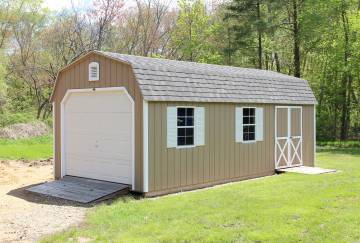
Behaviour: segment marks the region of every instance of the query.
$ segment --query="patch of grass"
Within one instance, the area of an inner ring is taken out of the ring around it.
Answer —
[[[42,242],[73,242],[80,238],[89,238],[95,241],[106,242],[199,242],[254,242],[356,242],[360,240],[360,154],[353,150],[330,150],[318,152],[316,165],[325,168],[333,168],[342,171],[338,173],[318,175],[283,174],[258,179],[239,182],[194,192],[190,192],[150,199],[135,200],[131,198],[120,199],[110,205],[100,205],[88,213],[84,226],[68,230],[43,239]]]
[[[43,136],[26,139],[20,139],[16,140],[10,139],[0,139],[0,159],[23,159],[30,160],[41,159],[45,159],[49,158],[53,156],[53,139],[51,135],[47,135]]]
[[[352,141],[317,141],[317,145],[320,146],[330,148],[360,148],[360,141],[355,141],[356,140]]]

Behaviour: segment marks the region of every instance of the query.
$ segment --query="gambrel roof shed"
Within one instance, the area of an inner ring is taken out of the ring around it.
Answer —
[[[59,72],[52,97],[54,120],[55,177],[59,179],[66,175],[102,180],[128,185],[132,190],[151,196],[199,188],[234,181],[274,174],[277,169],[301,165],[314,166],[315,148],[315,110],[316,100],[306,80],[271,71],[127,55],[109,52],[91,51]]]
[[[216,65],[145,57],[121,54],[109,52],[98,52],[103,55],[121,61],[129,63],[132,67],[145,100],[152,101],[185,101],[208,102],[232,102],[255,103],[300,104],[315,104],[316,100],[306,80],[271,71]]]

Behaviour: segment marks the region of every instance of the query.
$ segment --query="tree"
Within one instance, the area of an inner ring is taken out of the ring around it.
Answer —
[[[110,29],[115,20],[119,18],[122,9],[124,5],[123,0],[99,0],[93,2],[94,6],[92,10],[90,11],[89,16],[90,20],[89,23],[92,23],[93,20],[95,20],[94,26],[92,29],[92,36],[94,45],[94,49],[101,50],[104,45],[104,41],[108,38],[110,38]]]
[[[263,36],[267,29],[266,23],[263,17],[263,10],[266,6],[265,5],[265,1],[261,0],[234,0],[227,8],[228,12],[225,18],[236,19],[236,23],[232,26],[235,32],[237,42],[237,47],[241,49],[241,48],[251,46],[253,42],[257,42],[257,67],[262,70],[263,64]],[[254,34],[256,36],[254,39]]]
[[[149,0],[141,1],[136,1],[136,6],[129,9],[124,13],[118,21],[115,27],[114,46],[116,51],[132,54],[147,56],[167,56],[171,55],[172,51],[169,44],[170,40],[170,36],[174,26],[177,14],[173,11],[169,10],[169,4],[163,1],[157,0]]]
[[[214,25],[210,21],[210,19],[205,10],[205,3],[201,0],[197,0],[193,2],[182,0],[178,3],[180,8],[179,14],[174,31],[173,31],[171,43],[177,51],[175,57],[180,60],[197,61],[205,62],[208,61],[217,63],[219,59],[219,55],[218,53],[210,41],[208,41],[211,37],[215,30]]]

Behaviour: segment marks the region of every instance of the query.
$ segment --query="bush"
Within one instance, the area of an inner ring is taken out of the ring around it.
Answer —
[[[354,141],[317,141],[317,145],[319,146],[333,148],[360,148],[360,141],[358,140]]]
[[[0,114],[0,127],[4,127],[10,125],[20,123],[26,123],[31,122],[36,120],[34,113],[28,112],[30,113],[12,113],[5,111],[1,113]]]

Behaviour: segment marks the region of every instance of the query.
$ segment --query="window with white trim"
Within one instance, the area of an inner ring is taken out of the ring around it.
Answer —
[[[255,120],[256,122],[256,117],[255,112],[256,108],[243,108],[243,132],[243,141],[255,141],[256,139],[256,134],[255,136],[256,128],[255,130],[256,126]]]
[[[178,107],[177,110],[177,146],[190,146],[194,145],[194,108],[190,107]]]

